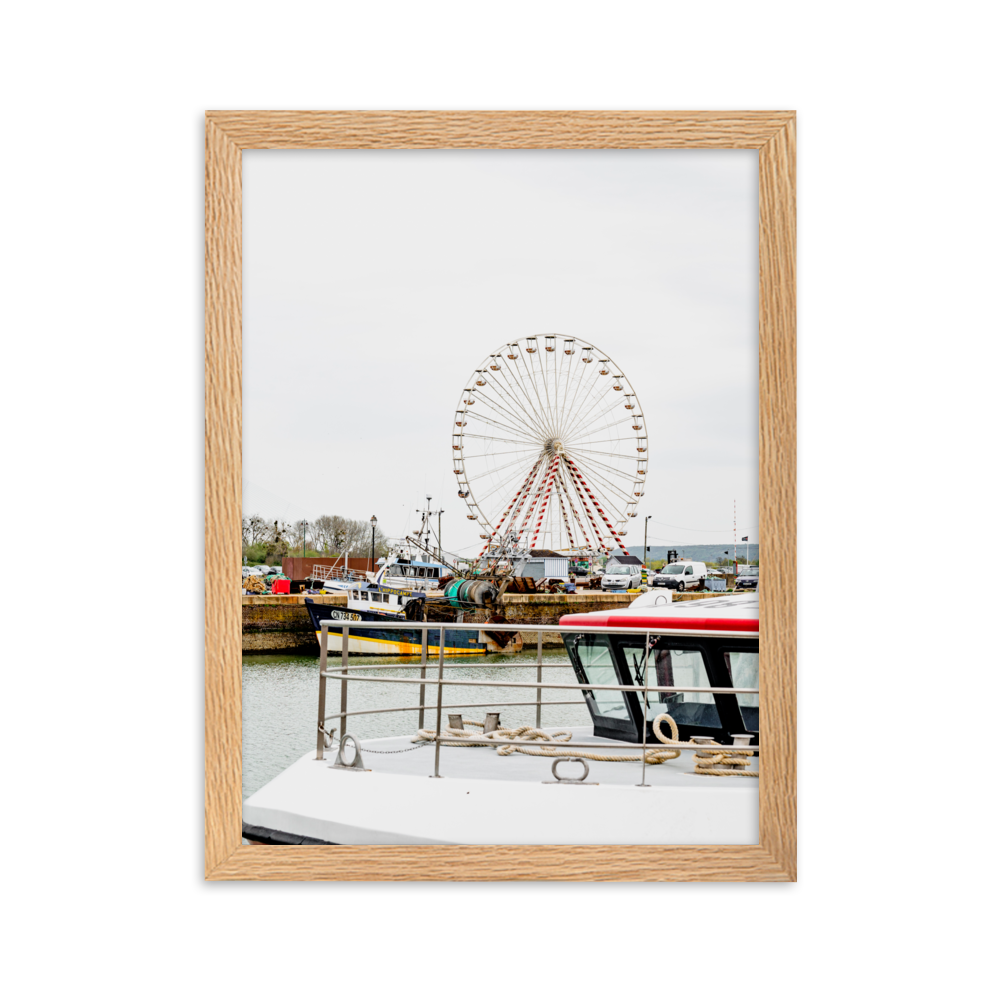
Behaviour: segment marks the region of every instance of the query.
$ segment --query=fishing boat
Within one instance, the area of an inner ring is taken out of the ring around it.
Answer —
[[[472,631],[445,628],[443,637],[446,657],[479,655],[490,652],[518,652],[521,647],[520,635],[495,630],[495,625],[507,624],[507,619],[489,607],[496,595],[496,589],[487,581],[452,580],[435,598],[426,591],[407,590],[388,586],[381,582],[354,582],[341,588],[348,596],[346,607],[332,607],[316,603],[309,597],[305,597],[305,604],[321,648],[340,650],[342,642],[342,623],[348,623],[348,653],[382,655],[441,655],[440,630],[431,630],[431,640],[425,652],[422,632],[418,627],[387,629],[385,625],[403,621],[420,622],[431,616],[436,620],[459,620],[468,615],[483,618],[482,628]],[[324,621],[330,622],[325,640],[322,631]],[[384,580],[381,569],[375,581]]]
[[[757,676],[759,617],[756,593],[697,602],[563,616],[558,626],[569,660],[543,663],[540,647],[536,677],[521,682],[484,676],[451,677],[443,656],[404,678],[396,666],[351,667],[344,648],[337,668],[324,645],[320,660],[317,747],[244,801],[243,837],[263,844],[758,844],[759,710]],[[358,682],[418,686],[419,702],[399,708],[353,709],[348,692]],[[359,716],[389,711],[419,712],[417,732],[360,740],[350,733]],[[557,727],[542,724],[543,710],[552,716],[565,701],[542,699],[543,690],[586,704],[592,724]],[[535,706],[535,725],[504,725],[504,714],[522,705]],[[510,688],[516,700],[476,703],[476,688]],[[544,669],[572,667],[573,682],[543,681]],[[327,711],[327,688],[342,691],[337,712]],[[443,625],[418,623],[424,645]],[[457,623],[452,629],[471,631],[477,627]]]

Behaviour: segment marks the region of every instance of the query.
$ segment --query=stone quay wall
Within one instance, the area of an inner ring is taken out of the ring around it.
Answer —
[[[317,654],[319,648],[302,595],[243,595],[242,600],[242,652],[258,653],[277,652]],[[328,605],[347,605],[347,594],[317,595],[312,598],[316,603]]]
[[[513,623],[533,625],[557,625],[562,615],[615,610],[627,607],[637,595],[624,593],[606,593],[599,591],[584,591],[574,594],[505,594],[501,599],[502,613]],[[542,646],[562,646],[562,641],[560,633],[542,630]],[[538,640],[538,630],[521,630],[522,639],[525,648],[536,645]]]
[[[243,651],[250,653],[282,652],[293,653],[318,653],[318,644],[314,635],[303,595],[247,595],[242,598],[242,621]],[[512,623],[534,625],[555,625],[563,614],[608,610],[626,607],[636,595],[622,594],[605,594],[595,590],[573,594],[505,594],[501,599],[501,611]],[[348,597],[339,595],[317,595],[312,598],[317,604],[345,605]],[[521,631],[524,646],[537,645],[539,631],[535,628]],[[559,633],[542,630],[543,645],[562,645]]]

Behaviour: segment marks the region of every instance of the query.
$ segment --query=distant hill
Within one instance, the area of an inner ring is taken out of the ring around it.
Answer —
[[[728,551],[730,560],[733,555],[733,542],[720,544],[678,545],[672,546],[650,545],[647,557],[648,561],[665,560],[669,549],[675,549],[679,557],[704,562],[717,562],[728,557],[724,554]],[[747,543],[738,542],[736,554],[740,562],[745,562],[748,549]],[[749,546],[749,558],[751,562],[759,561],[759,545],[752,542]],[[630,553],[641,557],[642,545],[629,549]]]

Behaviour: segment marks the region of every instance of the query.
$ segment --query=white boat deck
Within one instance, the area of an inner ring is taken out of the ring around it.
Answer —
[[[646,787],[637,787],[642,779],[642,763],[589,761],[588,784],[554,783],[551,759],[518,753],[501,757],[493,747],[441,747],[440,778],[434,780],[434,744],[413,744],[409,735],[360,742],[365,771],[331,767],[337,750],[328,750],[322,762],[309,753],[245,801],[243,822],[255,827],[337,844],[756,844],[758,840],[758,780],[693,775],[692,751],[683,751],[679,759],[645,767]],[[611,753],[616,741],[595,738],[589,726],[572,728],[574,741],[606,743]],[[583,771],[579,763],[560,764],[560,775],[576,778]],[[600,750],[566,749],[565,756]]]

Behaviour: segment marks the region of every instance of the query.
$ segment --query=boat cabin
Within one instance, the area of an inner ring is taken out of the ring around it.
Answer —
[[[435,581],[455,575],[447,567],[440,563],[426,562],[415,560],[398,559],[385,565],[383,578],[403,581],[400,585],[405,586],[420,582],[433,585]]]
[[[356,583],[348,588],[348,600],[347,607],[352,611],[365,611],[382,614],[404,617],[406,605],[416,596],[410,591],[400,590],[383,585],[368,583]]]
[[[600,634],[563,632],[563,639],[579,683],[641,686],[646,675],[649,685],[667,687],[719,687],[758,688],[759,618],[757,595],[751,594],[660,606],[561,616],[559,628],[613,626],[628,631]],[[707,735],[724,744],[733,744],[733,735],[751,733],[753,745],[759,742],[759,694],[727,694],[708,692],[629,692],[599,690],[584,692],[594,726],[594,736],[638,742],[657,742],[652,730],[653,719],[666,711],[678,725],[680,740]],[[646,629],[670,629],[669,633],[649,636],[647,649]]]

